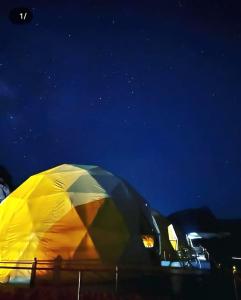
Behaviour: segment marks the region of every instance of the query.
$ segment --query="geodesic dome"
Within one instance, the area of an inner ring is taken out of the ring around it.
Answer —
[[[127,183],[100,167],[94,166],[69,165],[65,164],[32,176],[4,200],[0,205],[0,261],[16,261],[16,267],[20,262],[32,260],[36,257],[39,260],[53,260],[59,255],[65,260],[80,260],[104,265],[153,264],[153,249],[146,249],[143,244],[141,236],[146,234],[155,236],[150,210],[148,206],[137,192]],[[0,282],[21,276],[30,276],[30,271],[4,269],[0,269]]]

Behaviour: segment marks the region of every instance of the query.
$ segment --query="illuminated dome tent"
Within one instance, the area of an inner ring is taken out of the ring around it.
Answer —
[[[149,207],[140,196],[130,185],[119,178],[97,166],[85,166],[65,164],[32,176],[4,200],[0,205],[0,261],[16,261],[17,267],[23,261],[36,259],[41,260],[54,260],[57,256],[61,256],[63,260],[79,260],[104,265],[120,265],[143,264],[149,266],[153,264],[156,251],[155,246],[155,232]],[[29,277],[31,271],[0,269],[0,283],[17,278]]]

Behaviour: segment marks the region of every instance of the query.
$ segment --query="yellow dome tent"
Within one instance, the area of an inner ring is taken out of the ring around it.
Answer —
[[[21,262],[34,260],[35,256],[39,260],[54,260],[57,256],[61,256],[63,260],[95,262],[96,264],[107,265],[153,264],[153,249],[147,249],[141,236],[155,236],[150,211],[148,206],[137,192],[125,182],[119,178],[97,166],[91,166],[69,165],[65,164],[32,176],[4,200],[0,205],[0,262],[7,261],[16,261],[15,266],[19,266]],[[31,271],[27,270],[0,269],[0,283],[17,278],[29,278]]]

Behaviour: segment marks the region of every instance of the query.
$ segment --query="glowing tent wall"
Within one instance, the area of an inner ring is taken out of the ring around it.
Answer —
[[[168,231],[169,239],[174,250],[178,250],[178,238],[174,229],[173,225],[171,223],[168,227]]]

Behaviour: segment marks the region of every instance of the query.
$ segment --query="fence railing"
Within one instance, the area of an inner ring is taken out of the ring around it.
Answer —
[[[38,277],[38,271],[50,271],[52,283],[59,285],[62,272],[70,272],[75,273],[75,279],[74,286],[78,287],[77,290],[77,299],[79,299],[83,286],[83,276],[91,272],[95,274],[106,272],[109,276],[112,286],[110,286],[111,290],[118,294],[119,286],[121,291],[121,281],[124,276],[122,275],[129,272],[141,275],[143,274],[152,275],[164,275],[172,269],[175,275],[182,275],[182,271],[189,275],[193,270],[184,269],[186,270],[180,270],[180,268],[169,268],[158,266],[146,266],[142,265],[136,266],[107,266],[99,265],[94,261],[72,260],[65,260],[61,258],[57,258],[53,260],[39,260],[35,257],[34,260],[10,261],[0,261],[0,269],[21,270],[29,271],[29,281],[30,287],[35,287]],[[235,271],[233,274],[233,282],[236,299],[238,299],[238,285],[241,281],[240,273]],[[196,270],[195,274],[201,274],[202,270]]]
[[[120,271],[124,273],[129,272],[138,274],[145,273],[151,273],[153,274],[160,271],[165,269],[159,266],[155,267],[143,266],[123,266],[119,267],[118,265],[113,266],[107,266],[99,265],[94,261],[72,260],[55,259],[53,260],[38,260],[35,257],[34,260],[10,261],[0,261],[0,269],[22,270],[26,270],[30,272],[30,279],[29,281],[30,287],[34,287],[36,280],[38,271],[51,271],[52,273],[53,282],[57,285],[60,278],[60,273],[65,272],[73,272],[78,274],[78,289],[81,289],[83,274],[90,273],[106,273],[110,274],[109,278],[111,278],[114,282],[114,289],[117,293],[118,290],[119,276]]]

